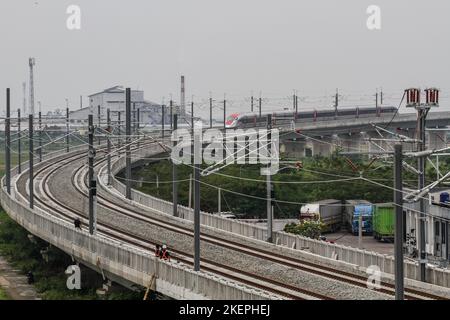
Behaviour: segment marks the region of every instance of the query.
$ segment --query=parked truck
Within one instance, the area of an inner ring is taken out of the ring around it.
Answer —
[[[373,205],[369,202],[365,200],[346,200],[344,210],[344,223],[350,232],[357,236],[359,232],[359,220],[361,216],[362,222],[362,233],[369,234],[373,233],[373,224],[372,220],[373,216]]]
[[[322,232],[333,232],[341,228],[342,222],[342,202],[339,200],[329,199],[327,200],[322,200],[314,203],[310,203],[302,206],[300,212],[300,220],[310,219],[311,220],[320,220],[324,225]]]
[[[373,234],[375,239],[382,241],[393,241],[394,237],[395,225],[395,210],[394,205],[390,203],[384,204],[376,204],[374,213],[373,218]]]

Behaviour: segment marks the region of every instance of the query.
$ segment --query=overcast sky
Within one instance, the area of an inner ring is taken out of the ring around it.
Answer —
[[[65,97],[76,109],[79,105],[79,97],[119,84],[145,90],[145,98],[158,102],[171,93],[179,100],[179,78],[182,73],[187,77],[187,97],[208,98],[210,90],[215,97],[223,99],[225,91],[230,98],[248,96],[252,90],[258,95],[261,90],[264,96],[288,96],[297,88],[300,96],[331,95],[338,86],[343,94],[371,94],[381,85],[386,92],[401,96],[403,89],[410,86],[438,86],[448,96],[450,73],[450,2],[446,0],[413,1],[409,0],[314,0],[308,1],[288,0],[72,0],[1,0],[0,5],[0,36],[2,43],[0,54],[0,99],[5,102],[5,87],[11,87],[13,105],[20,106],[22,102],[22,82],[28,79],[28,56],[36,57],[35,81],[36,101],[42,101],[44,110],[65,106]],[[381,6],[382,29],[378,31],[369,31],[366,26],[366,8],[372,4]],[[66,8],[72,4],[80,5],[82,12],[80,31],[71,31],[66,28]]]

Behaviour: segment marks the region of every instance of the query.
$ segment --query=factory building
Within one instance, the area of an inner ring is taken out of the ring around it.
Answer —
[[[122,86],[115,86],[99,92],[89,95],[89,106],[75,111],[71,111],[69,116],[71,124],[79,124],[86,123],[89,114],[93,114],[94,118],[94,124],[100,121],[103,125],[106,121],[107,111],[110,108],[111,120],[114,123],[118,121],[120,116],[121,123],[124,123],[125,117],[125,88]],[[139,116],[139,121],[142,127],[150,125],[160,125],[162,120],[162,105],[144,99],[144,91],[140,90],[131,90],[131,112],[132,122],[137,121]],[[170,123],[170,112],[168,106],[165,109],[165,124]]]

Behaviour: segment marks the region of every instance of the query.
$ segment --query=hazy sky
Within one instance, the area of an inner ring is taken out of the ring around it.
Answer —
[[[66,96],[75,109],[79,106],[79,94],[85,96],[111,86],[121,84],[145,90],[146,98],[157,102],[173,93],[175,100],[179,99],[179,75],[185,74],[187,81],[187,97],[207,98],[211,90],[215,97],[223,99],[224,91],[231,99],[249,95],[252,89],[258,96],[261,89],[263,96],[290,96],[293,89],[299,90],[300,96],[331,95],[338,86],[343,94],[373,94],[376,87],[382,86],[386,92],[401,96],[403,89],[410,86],[436,86],[442,89],[442,96],[448,96],[450,73],[450,2],[446,0],[413,1],[409,0],[310,0],[220,0],[1,0],[0,5],[0,37],[2,41],[0,65],[0,100],[4,111],[5,87],[11,87],[13,104],[18,107],[22,102],[22,82],[28,79],[28,57],[35,56],[36,101],[43,101],[43,110],[64,107]],[[370,32],[366,26],[366,8],[372,4],[381,6],[382,30]],[[71,31],[66,28],[66,8],[72,4],[80,5],[82,12],[80,31]]]

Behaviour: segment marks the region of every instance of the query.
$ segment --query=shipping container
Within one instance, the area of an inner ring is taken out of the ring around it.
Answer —
[[[339,200],[330,199],[326,200],[322,200],[314,203],[307,204],[302,206],[300,212],[300,220],[306,219],[320,220],[324,225],[322,232],[333,232],[340,229],[342,222],[342,202]]]
[[[385,204],[376,204],[374,213],[373,218],[373,234],[375,239],[383,241],[391,241],[394,239],[395,221],[395,208],[393,204],[389,203]]]
[[[359,217],[362,216],[362,232],[366,234],[371,234],[373,231],[373,220],[372,222],[373,214],[373,205],[369,202],[365,200],[348,200],[345,202],[344,213],[344,223],[348,230],[354,234],[354,235],[358,235],[359,231]]]

